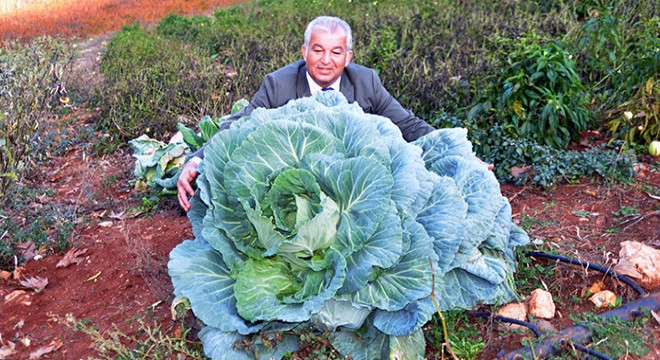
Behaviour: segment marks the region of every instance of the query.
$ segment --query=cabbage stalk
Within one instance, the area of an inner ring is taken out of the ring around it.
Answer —
[[[189,299],[194,314],[206,325],[200,333],[206,355],[213,359],[278,359],[299,348],[300,334],[312,331],[325,332],[337,351],[354,359],[423,359],[425,347],[422,327],[436,312],[431,292],[442,310],[471,307],[478,303],[499,304],[516,298],[512,277],[516,267],[515,248],[528,242],[528,235],[511,221],[511,208],[492,172],[474,156],[465,128],[438,129],[409,144],[389,119],[364,113],[356,103],[349,104],[339,92],[328,92],[297,100],[277,109],[257,109],[211,139],[207,146],[197,182],[198,190],[189,213],[195,239],[184,241],[171,252],[168,267],[176,296]]]

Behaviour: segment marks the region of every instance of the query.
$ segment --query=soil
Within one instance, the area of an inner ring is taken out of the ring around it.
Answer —
[[[173,299],[172,286],[166,268],[169,251],[182,241],[193,237],[188,219],[174,200],[163,200],[156,209],[143,209],[142,193],[130,186],[134,162],[128,150],[120,150],[110,156],[95,157],[83,143],[71,147],[62,155],[54,156],[42,165],[42,176],[28,186],[54,189],[57,194],[40,201],[75,208],[80,219],[70,240],[78,256],[67,267],[57,266],[66,254],[49,249],[35,249],[36,256],[19,266],[21,279],[44,278],[49,281],[41,291],[34,291],[12,278],[0,281],[0,360],[7,353],[6,359],[79,359],[100,356],[90,337],[72,327],[71,319],[92,326],[106,336],[114,330],[133,337],[140,333],[140,323],[158,324],[164,333],[177,334],[181,324],[172,320],[170,305]],[[649,156],[641,158],[636,178],[627,183],[613,183],[598,179],[579,179],[552,189],[524,186],[502,185],[502,192],[512,203],[514,221],[526,228],[534,241],[561,254],[607,267],[616,264],[622,241],[636,241],[660,249],[660,163]],[[561,330],[572,325],[569,315],[589,311],[602,313],[586,300],[585,291],[594,283],[604,279],[605,287],[627,302],[640,297],[630,287],[600,273],[567,264],[556,264],[552,277],[540,277],[551,292],[557,305],[557,313],[548,323],[556,329]],[[101,49],[112,34],[92,34],[93,38],[80,43],[80,55],[73,67],[82,83],[98,81],[96,74]],[[479,359],[494,359],[501,350],[511,351],[520,347],[520,340],[529,333],[498,331],[498,326],[484,326],[482,337],[487,345]],[[660,359],[660,323],[652,318],[646,323],[645,338],[650,351],[643,359]],[[73,114],[51,118],[51,122],[66,123],[70,126],[90,126],[94,116],[93,110],[75,108]],[[536,258],[538,265],[548,266],[552,261]],[[529,296],[529,287],[520,295]],[[625,359],[640,359],[632,354]]]

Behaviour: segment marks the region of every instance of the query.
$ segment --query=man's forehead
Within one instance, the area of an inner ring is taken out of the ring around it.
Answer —
[[[346,47],[347,37],[346,32],[341,28],[334,29],[333,31],[329,31],[325,29],[321,28],[315,28],[311,35],[310,46],[321,46],[325,45],[338,46]]]

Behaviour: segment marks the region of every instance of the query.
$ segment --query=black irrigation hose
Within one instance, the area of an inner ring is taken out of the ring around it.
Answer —
[[[492,319],[524,326],[530,329],[537,337],[541,337],[543,334],[537,326],[533,323],[512,318],[493,314],[488,312],[484,312],[468,310],[464,313],[469,316],[485,318]],[[601,354],[582,345],[577,343],[573,343],[572,346],[577,350],[584,353],[602,360],[614,360],[606,355]]]
[[[602,360],[613,360],[612,358],[606,355],[601,354],[582,345],[577,343],[573,343],[572,346],[576,349],[591,356],[595,357]]]
[[[490,318],[505,322],[511,323],[527,327],[528,328],[535,333],[536,336],[538,337],[542,336],[542,333],[536,325],[532,323],[512,318],[497,315],[487,312],[483,312],[477,311],[467,310],[465,315],[484,318]]]
[[[536,251],[529,251],[525,253],[529,256],[532,256],[545,258],[553,260],[556,260],[581,266],[587,269],[593,269],[614,277],[623,282],[629,285],[639,294],[643,296],[647,293],[637,284],[628,278],[624,276],[619,274],[612,270],[604,267],[587,262],[575,259],[571,259],[563,256],[555,255],[548,254]]]

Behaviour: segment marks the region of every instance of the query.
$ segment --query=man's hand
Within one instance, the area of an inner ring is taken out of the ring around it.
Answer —
[[[494,164],[487,163],[479,158],[478,156],[477,159],[481,164],[486,165],[489,171],[492,171],[494,168]]]
[[[191,185],[198,175],[197,169],[198,165],[195,161],[188,161],[184,166],[180,175],[177,182],[178,196],[179,204],[186,212],[190,210],[190,206],[189,197],[194,195],[194,191]]]

